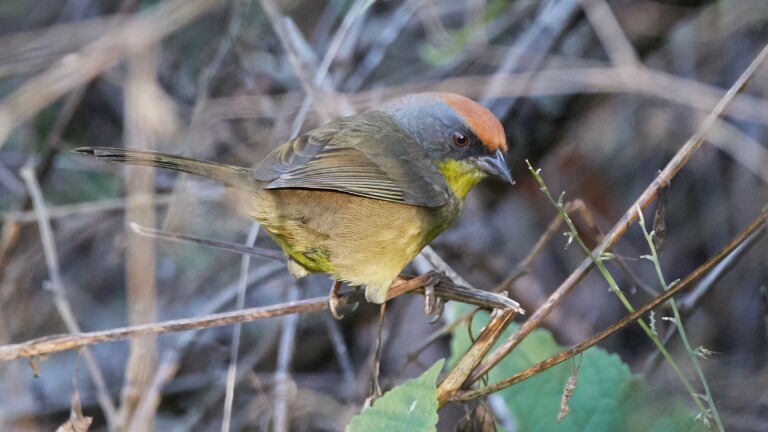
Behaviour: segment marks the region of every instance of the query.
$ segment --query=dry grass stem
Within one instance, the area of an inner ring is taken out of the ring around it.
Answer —
[[[700,302],[727,273],[731,271],[736,264],[762,239],[764,238],[768,230],[764,229],[754,231],[727,256],[705,275],[701,279],[694,289],[678,302],[678,307],[683,317],[687,316],[694,311],[696,307]],[[659,359],[659,351],[653,351],[645,363],[643,369],[646,373],[654,368]],[[666,344],[677,331],[677,326],[670,326],[667,332],[662,338],[662,342]]]
[[[49,217],[53,220],[67,217],[87,215],[87,214],[123,210],[129,205],[126,198],[112,198],[97,201],[66,205],[52,206],[48,208]],[[147,195],[134,195],[131,201],[131,205],[143,206],[151,203],[157,206],[163,206],[169,204],[172,198],[171,194],[149,194]],[[33,210],[26,211],[14,211],[0,212],[0,216],[8,223],[31,223],[36,222],[36,217]]]
[[[157,47],[151,47],[130,57],[125,92],[125,147],[149,150],[156,148],[158,141],[174,133],[177,122],[174,106],[161,90],[156,78],[159,57]],[[133,234],[127,225],[128,232],[125,258],[128,319],[130,324],[143,324],[157,321],[156,249],[154,239]],[[142,417],[136,416],[138,406],[152,384],[152,378],[157,368],[157,349],[155,336],[131,339],[121,398],[118,430],[136,432],[153,429],[154,412]],[[126,218],[128,222],[143,225],[155,225],[156,211],[153,205],[138,206],[132,203],[132,195],[148,196],[154,191],[155,170],[147,167],[125,166],[127,199]]]
[[[99,343],[116,341],[138,336],[163,334],[191,330],[196,330],[267,318],[271,318],[290,314],[314,312],[327,309],[327,297],[319,297],[266,307],[249,308],[239,311],[211,314],[204,317],[172,320],[156,323],[130,326],[101,331],[82,333],[78,335],[51,336],[16,344],[0,346],[0,362],[25,357],[40,356]],[[352,304],[364,300],[362,292],[340,293],[339,300],[340,305]]]
[[[141,51],[154,44],[167,35],[188,23],[217,5],[220,0],[166,0],[147,13],[139,15],[113,28],[102,37],[87,45],[78,54],[70,54],[25,84],[0,102],[0,149],[4,144],[11,130],[68,92],[89,82],[97,76],[134,53]]]
[[[722,89],[703,83],[642,67],[620,69],[616,67],[607,66],[558,70],[545,70],[533,72],[511,72],[498,75],[505,85],[494,94],[494,99],[506,98],[623,93],[634,93],[651,96],[700,111],[710,112],[726,94]],[[482,96],[482,89],[487,87],[492,80],[486,75],[469,75],[460,77],[387,87],[383,89],[360,91],[353,94],[342,94],[358,111],[374,107],[383,100],[411,93],[429,91],[447,91],[460,93],[475,98]],[[248,96],[223,97],[210,100],[205,118],[209,121],[229,119],[258,117],[292,112],[300,107],[302,100],[297,92],[275,98],[282,111],[265,112],[258,100],[262,97]],[[741,93],[735,99],[728,113],[729,118],[768,125],[768,103],[765,99]]]
[[[650,185],[646,188],[609,232],[604,241],[594,249],[593,256],[599,256],[610,249],[624,234],[628,228],[637,218],[637,208],[644,209],[654,198],[659,188],[669,183],[672,179],[700,147],[706,134],[717,119],[722,116],[738,94],[743,89],[759,67],[768,56],[768,45],[766,45],[755,58],[709,115],[689,141],[684,145]],[[532,331],[539,326],[543,320],[581,280],[594,265],[591,259],[585,258],[577,268],[569,276],[552,294],[549,298],[520,328],[517,332],[492,353],[488,357],[478,368],[469,379],[471,383],[475,382],[484,375],[513,349]]]
[[[677,294],[691,288],[694,284],[711,271],[720,262],[728,257],[754,233],[768,229],[768,212],[763,212],[759,217],[715,255],[668,290],[621,320],[593,336],[586,341],[547,359],[519,373],[493,384],[479,389],[457,393],[453,400],[470,400],[489,395],[527,379],[578,354],[595,345],[609,336],[635,322],[648,312],[663,304]]]
[[[463,385],[470,374],[482,360],[492,347],[501,337],[504,331],[513,320],[516,315],[515,311],[505,311],[497,310],[492,313],[490,322],[484,327],[469,349],[445,377],[438,386],[437,391],[437,397],[439,406],[445,405]]]
[[[227,378],[226,382],[222,424],[221,428],[222,432],[229,432],[231,425],[232,413],[236,379],[242,327],[242,323],[238,323],[233,326],[232,339],[230,350],[230,359],[227,371]],[[238,283],[238,290],[236,304],[236,310],[242,310],[245,306],[245,302],[250,262],[250,256],[244,254],[241,260],[240,277]],[[253,247],[260,228],[258,224],[253,224],[251,228],[245,243],[245,247]]]
[[[384,326],[386,314],[386,303],[382,303],[379,308],[379,317],[377,327],[376,337],[373,352],[371,371],[371,377],[370,381],[371,385],[369,396],[366,400],[366,406],[370,406],[374,400],[382,396],[382,390],[379,381],[382,348],[384,341]]]
[[[50,280],[49,290],[53,295],[53,300],[59,315],[69,331],[75,336],[82,334],[76,316],[66,295],[65,284],[61,274],[59,260],[53,233],[43,197],[33,169],[28,165],[22,169],[21,175],[27,185],[38,219],[38,224]],[[117,415],[115,405],[111,397],[105,380],[98,363],[89,349],[84,348],[82,354],[91,377],[96,388],[97,398],[108,425],[112,428],[116,427]]]
[[[295,394],[296,387],[290,372],[291,362],[294,356],[296,333],[299,320],[299,314],[293,314],[283,318],[280,340],[278,350],[278,354],[277,367],[274,374],[275,387],[273,391],[274,397],[273,432],[288,432],[291,426],[289,408],[292,405]],[[289,303],[295,302],[299,297],[299,289],[295,284],[288,288],[287,298]]]
[[[596,32],[599,39],[603,47],[606,51],[612,63],[619,68],[629,68],[641,65],[641,62],[633,46],[627,38],[625,33],[621,28],[615,16],[605,0],[579,0],[592,27]]]

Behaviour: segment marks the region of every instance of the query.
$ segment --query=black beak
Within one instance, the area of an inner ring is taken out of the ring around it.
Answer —
[[[513,185],[515,184],[508,167],[504,155],[500,149],[493,154],[494,155],[481,157],[476,160],[478,168],[487,174],[495,176]]]

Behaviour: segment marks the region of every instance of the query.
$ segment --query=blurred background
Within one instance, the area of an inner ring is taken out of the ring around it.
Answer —
[[[491,179],[469,194],[461,218],[432,244],[437,254],[475,287],[493,289],[510,276],[556,215],[525,166],[526,158],[538,168],[553,194],[582,200],[600,229],[606,233],[674,155],[768,41],[768,8],[763,0],[447,0],[443,1],[139,0],[0,1],[0,345],[80,330],[93,331],[236,309],[239,284],[248,283],[243,305],[251,307],[327,295],[331,281],[316,275],[297,285],[281,263],[253,258],[244,272],[240,255],[212,248],[140,237],[127,228],[130,222],[188,235],[244,244],[252,224],[228,207],[219,184],[170,172],[107,165],[69,151],[77,146],[122,146],[152,149],[243,166],[253,165],[284,140],[336,117],[362,111],[392,97],[418,91],[455,91],[482,102],[502,120],[507,134],[514,188]],[[74,375],[85,415],[95,417],[91,430],[189,430],[220,430],[234,330],[231,326],[91,346],[92,368],[72,350],[39,359],[39,378],[23,359],[0,364],[0,430],[52,430],[69,418]],[[324,312],[247,323],[242,327],[231,420],[232,430],[298,430],[342,430],[370,394],[371,361],[377,333],[378,307],[362,305],[337,322]],[[688,275],[757,217],[768,202],[768,66],[763,66],[668,188],[666,200],[666,237],[660,259],[668,282]],[[713,280],[686,296],[685,324],[692,347],[703,346],[717,353],[703,365],[728,431],[768,430],[767,257],[766,239],[756,238]],[[412,353],[454,315],[449,308],[440,323],[430,324],[419,296],[404,296],[391,302],[384,324],[380,381],[385,389],[416,375],[448,353],[449,337],[440,337],[418,356]],[[544,323],[562,345],[577,344],[626,314],[602,278],[590,274]],[[530,314],[585,257],[577,247],[567,247],[562,227],[509,290]],[[691,401],[665,363],[657,363],[649,339],[633,326],[601,343],[660,391]],[[640,228],[634,224],[614,250],[624,264],[609,267],[632,302],[639,307],[660,289],[652,264],[638,258],[649,252]],[[45,250],[29,190],[40,187],[52,228],[53,246]],[[439,430],[452,431],[467,407],[454,403],[441,411]],[[674,337],[669,349],[683,360],[687,355]],[[265,235],[257,235],[256,245],[277,248]],[[418,263],[407,270],[415,275],[428,268]],[[656,202],[644,214],[652,221]],[[662,335],[671,324],[658,320]]]

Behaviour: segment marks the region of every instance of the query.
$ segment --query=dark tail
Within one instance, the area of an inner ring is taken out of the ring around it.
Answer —
[[[156,152],[121,148],[95,147],[81,147],[74,150],[79,153],[93,156],[111,163],[147,166],[165,168],[201,176],[206,177],[234,186],[250,189],[256,187],[260,182],[253,177],[250,169],[217,163],[198,160]]]

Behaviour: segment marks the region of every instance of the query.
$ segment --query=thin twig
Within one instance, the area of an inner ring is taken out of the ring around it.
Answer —
[[[53,170],[55,159],[59,152],[61,143],[61,135],[69,124],[76,110],[80,103],[85,92],[85,88],[81,87],[68,95],[58,113],[52,129],[48,134],[46,138],[46,149],[36,173],[38,183],[42,183],[50,175]],[[10,252],[14,247],[19,238],[18,234],[7,236],[6,234],[18,233],[18,222],[12,222],[7,224],[4,224],[0,233],[5,241],[0,247],[0,274],[2,274],[4,265],[4,255]],[[19,197],[20,209],[28,209],[33,205],[28,193],[26,189]],[[32,212],[32,221],[36,221],[36,215]],[[50,210],[48,216],[50,219]]]
[[[340,370],[346,386],[345,397],[350,398],[354,395],[355,375],[353,365],[350,357],[349,350],[342,334],[339,321],[334,318],[331,314],[324,314],[323,318],[337,361]]]
[[[388,334],[384,334],[386,311],[386,303],[382,303],[379,308],[379,316],[372,360],[370,385],[370,393],[368,399],[366,400],[366,404],[372,403],[376,399],[382,396],[382,390],[379,382],[381,354],[384,341]]]
[[[619,67],[628,67],[637,66],[641,64],[640,60],[634,48],[627,37],[625,33],[621,28],[615,16],[608,5],[605,0],[580,0],[581,5],[586,15],[613,64]]]
[[[84,47],[79,53],[66,57],[20,87],[0,103],[0,149],[4,145],[9,134],[16,126],[25,121],[72,89],[82,86],[106,70],[111,68],[131,54],[143,50],[216,6],[222,0],[168,0],[139,15],[115,27],[95,41]]]
[[[130,228],[138,234],[152,238],[158,238],[173,242],[201,245],[213,248],[252,256],[277,261],[285,261],[286,257],[282,252],[276,250],[251,246],[246,246],[234,243],[183,235],[175,233],[171,233],[161,230],[145,227],[135,223],[130,223]]]
[[[289,401],[289,393],[293,385],[293,381],[290,375],[290,366],[293,356],[295,345],[296,332],[298,325],[300,315],[294,314],[284,317],[278,351],[277,367],[275,373],[275,381],[274,396],[275,394],[273,432],[287,432],[290,430]],[[299,296],[299,290],[295,283],[288,289],[287,298],[289,303],[295,302]]]
[[[636,93],[652,96],[701,111],[710,111],[726,94],[720,88],[660,71],[643,68],[637,68],[620,70],[614,66],[543,70],[534,72],[502,73],[504,85],[493,97],[503,98],[582,94]],[[460,77],[393,86],[351,93],[341,93],[358,111],[380,105],[381,100],[418,92],[433,92],[448,91],[462,94],[468,97],[477,98],[482,96],[482,90],[492,78],[487,75],[469,75]],[[204,117],[210,121],[268,116],[295,112],[303,101],[301,93],[295,92],[274,98],[281,109],[277,112],[271,108],[268,112],[260,104],[261,96],[241,95],[211,99]],[[768,124],[768,100],[747,94],[741,94],[734,100],[728,116],[734,119],[754,122],[764,125]],[[625,78],[629,72],[630,79]]]
[[[541,65],[546,60],[546,55],[552,48],[577,14],[579,9],[577,0],[564,0],[557,2],[548,2],[542,3],[542,9],[535,19],[509,50],[509,54],[504,56],[504,60],[487,85],[483,86],[481,100],[484,105],[499,97],[500,92],[510,84],[504,76],[511,71],[515,72],[525,68],[532,71],[528,78],[519,83],[526,93],[534,84]],[[507,102],[506,109],[510,109],[517,103],[517,99]],[[524,62],[522,53],[536,53],[536,56],[528,56]]]
[[[39,356],[99,343],[115,341],[145,335],[155,335],[230,325],[239,322],[244,322],[293,314],[320,311],[328,308],[327,296],[274,305],[207,315],[202,317],[171,320],[167,321],[71,335],[48,336],[16,344],[0,346],[0,362],[25,357]],[[399,281],[391,286],[388,292],[389,299],[408,293],[419,295],[423,286],[431,280],[430,274],[410,279],[405,282]],[[364,300],[363,290],[339,293],[339,306],[350,305]],[[450,292],[453,288],[443,289],[440,283],[435,288],[435,294],[440,297],[451,296]]]
[[[682,316],[684,317],[694,311],[699,302],[707,295],[719,280],[731,271],[735,265],[766,235],[766,230],[760,230],[753,233],[729,255],[722,261],[718,263],[712,271],[702,278],[701,282],[697,284],[696,288],[679,301],[679,308]],[[656,363],[659,357],[659,351],[654,350],[645,363],[643,370],[648,371],[652,369]],[[666,344],[676,332],[676,326],[670,326],[668,331],[661,340]]]
[[[23,343],[0,346],[0,362],[25,357],[39,356],[99,343],[116,341],[139,336],[154,334],[156,335],[183,331],[209,328],[266,318],[271,318],[290,314],[314,312],[328,308],[327,296],[288,303],[282,303],[277,305],[245,309],[241,311],[227,312],[207,315],[203,317],[172,320],[148,324],[130,326],[101,331],[82,333],[78,335],[68,335],[50,336],[28,341]],[[351,304],[364,300],[363,292],[339,294],[339,305]]]
[[[335,33],[321,62],[314,74],[312,85],[317,88],[321,87],[326,81],[326,76],[337,53],[349,31],[357,18],[362,16],[367,9],[372,3],[367,0],[356,0],[345,16],[341,24]],[[315,94],[318,90],[317,89],[312,92],[307,92],[303,101],[300,109],[295,117],[291,131],[292,138],[298,135],[311,105]],[[346,115],[350,115],[354,114],[354,109],[344,97],[340,95],[334,95],[342,104],[341,112]],[[302,73],[297,70],[297,74]]]
[[[65,285],[62,277],[52,229],[46,210],[46,206],[34,170],[30,165],[26,165],[21,172],[21,176],[25,181],[36,212],[38,217],[38,224],[46,262],[50,279],[50,290],[53,295],[54,303],[60,316],[71,333],[75,336],[82,334],[81,330],[71,306],[66,296]],[[82,353],[97,392],[97,399],[102,410],[110,430],[115,430],[116,424],[116,407],[111,397],[103,375],[90,349],[84,348]]]
[[[112,198],[101,200],[49,207],[49,216],[52,220],[62,218],[79,215],[120,210],[124,210],[129,204],[125,197],[119,198]],[[163,194],[153,195],[149,194],[147,195],[134,195],[130,205],[135,205],[140,206],[152,203],[157,206],[167,205],[171,202],[172,194]],[[27,211],[12,211],[0,212],[0,216],[5,222],[24,223],[32,223],[37,221],[33,210]],[[211,197],[205,197],[205,199],[211,199]]]
[[[459,360],[453,368],[445,377],[438,386],[437,391],[437,398],[439,406],[442,406],[449,401],[464,382],[469,375],[482,360],[495,343],[499,340],[506,329],[512,322],[516,314],[514,311],[503,311],[497,310],[492,313],[490,322],[485,326],[480,334],[467,351]]]
[[[700,364],[697,353],[691,347],[690,342],[687,337],[685,329],[682,322],[682,317],[674,299],[670,299],[669,303],[672,309],[674,317],[674,323],[678,330],[681,339],[685,348],[698,375],[705,392],[705,397],[709,407],[709,411],[703,410],[700,415],[711,416],[720,432],[724,432],[724,428],[710,390],[708,382]],[[658,256],[657,250],[654,244],[654,235],[648,232],[645,223],[644,217],[641,210],[638,209],[639,224],[645,237],[651,253],[650,257],[646,256],[653,262],[660,284],[664,291],[668,291],[672,285],[667,283],[663,274]],[[701,397],[697,393],[694,397]]]
[[[582,199],[577,199],[572,202],[565,205],[568,212],[572,211],[577,212],[588,226],[589,231],[593,238],[592,244],[596,244],[602,241],[605,237],[605,235],[597,224],[593,214]],[[654,297],[659,294],[658,292],[637,278],[636,276],[624,262],[624,258],[614,253],[615,259],[610,261],[619,269],[623,276],[633,287],[641,289],[650,295],[650,297]]]
[[[457,394],[453,400],[470,400],[486,396],[514,385],[562,362],[580,353],[593,346],[620,330],[630,325],[639,319],[646,313],[663,304],[675,295],[690,288],[705,275],[711,271],[717,264],[729,256],[737,247],[745,242],[747,238],[755,232],[768,229],[766,225],[768,221],[768,212],[763,212],[746,228],[720,251],[674,286],[648,303],[626,316],[621,320],[593,336],[584,342],[547,359],[519,373],[491,385]]]
[[[230,350],[230,361],[227,372],[226,388],[225,393],[223,418],[221,428],[222,432],[228,432],[230,429],[233,403],[234,399],[234,392],[241,333],[242,329],[242,323],[238,323],[233,326],[232,339]],[[250,259],[250,255],[244,255],[242,257],[236,304],[236,310],[242,310],[245,305]],[[256,240],[259,230],[259,224],[253,224],[247,238],[245,243],[246,247],[252,247]]]
[[[196,332],[178,333],[171,344],[163,344],[166,348],[163,353],[161,360],[148,388],[142,395],[136,411],[137,418],[146,417],[155,411],[161,399],[163,387],[175,376],[180,366],[179,360],[182,352],[193,342],[197,341]],[[232,300],[236,296],[238,281],[233,284],[215,290],[218,294],[205,302],[202,313],[210,313],[220,309]],[[248,277],[248,283],[254,283],[263,280],[283,268],[275,264],[265,264],[249,272]],[[220,400],[220,394],[213,391],[223,389],[223,387],[217,387],[207,394],[203,404],[207,407]],[[197,424],[197,421],[190,421],[189,424]],[[204,413],[197,411],[192,412],[202,415]],[[178,425],[184,423],[179,421]]]
[[[628,209],[622,217],[609,232],[603,242],[594,249],[593,255],[598,257],[611,248],[624,234],[628,228],[637,218],[636,208],[644,209],[654,198],[660,187],[669,183],[672,179],[700,147],[706,134],[712,125],[730,106],[738,93],[743,89],[759,67],[768,56],[768,45],[766,45],[755,58],[708,116],[690,140],[683,146],[666,166]],[[508,339],[483,362],[470,377],[468,383],[474,383],[484,375],[513,349],[532,331],[539,326],[543,320],[581,280],[593,266],[593,262],[588,256],[581,263],[552,294],[546,302]]]
[[[315,69],[309,65],[310,62],[302,55],[298,39],[298,35],[291,31],[292,29],[288,23],[288,19],[281,14],[279,9],[273,0],[261,0],[261,5],[286,54],[289,61],[304,91],[314,102],[323,123],[325,123],[333,119],[336,113],[336,108],[329,104],[323,94],[324,90],[315,85],[309,70]]]
[[[566,212],[562,203],[564,192],[556,202],[551,195],[538,170],[534,170],[530,163],[526,159],[526,164],[540,186],[541,190],[562,215],[569,228],[569,242],[574,241],[594,264],[609,286],[609,291],[615,294],[623,305],[630,313],[635,310],[620,288],[615,279],[606,266],[605,261],[610,260],[614,254],[602,253],[598,255],[594,255],[581,238],[574,223]],[[689,379],[683,374],[676,361],[663,344],[656,333],[641,319],[638,324],[656,346],[686,389],[701,412],[705,412],[705,407],[697,395]]]
[[[129,58],[127,79],[125,83],[124,120],[124,139],[126,147],[148,150],[154,149],[160,139],[173,133],[178,123],[174,106],[162,91],[156,77],[159,65],[159,46],[147,46],[145,50],[135,53]],[[129,227],[124,227],[129,233],[126,240],[125,261],[125,273],[128,320],[130,324],[141,324],[157,321],[157,309],[156,250],[154,240],[130,233]],[[157,369],[157,345],[155,336],[131,339],[125,367],[123,387],[121,391],[121,405],[118,414],[118,427],[120,431],[138,432],[153,428],[155,410],[145,412],[145,417],[137,417],[137,409],[152,383],[154,374]],[[134,193],[146,197],[154,191],[155,171],[146,167],[125,166],[127,202],[131,203]],[[155,207],[150,204],[143,206],[128,205],[125,215],[126,221],[147,225],[155,224],[156,215]],[[151,116],[147,112],[147,106],[154,107]]]

